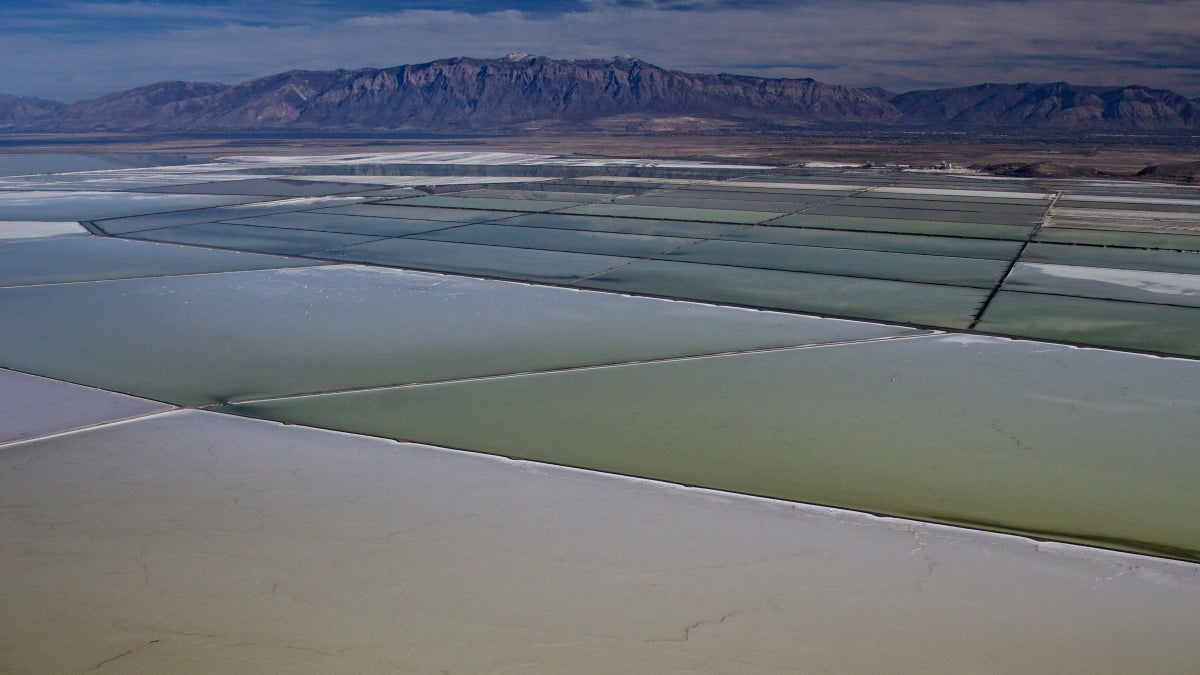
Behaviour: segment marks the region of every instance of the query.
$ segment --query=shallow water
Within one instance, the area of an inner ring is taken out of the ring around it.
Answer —
[[[0,304],[9,320],[0,323],[0,365],[171,402],[187,404],[483,376],[882,337],[914,332],[904,328],[433,274],[340,265],[323,267],[0,289]],[[210,252],[226,255],[270,262],[270,256]]]
[[[1200,459],[1191,442],[1200,435],[1200,363],[995,338],[927,335],[865,343],[396,388],[237,404],[219,408],[230,412],[702,486],[928,520],[949,522],[1200,560],[1200,521],[1193,517],[1200,483]]]
[[[14,154],[0,153],[0,176],[9,176],[98,170],[119,168],[123,165],[110,159],[92,156],[73,154],[28,154],[22,153]]]

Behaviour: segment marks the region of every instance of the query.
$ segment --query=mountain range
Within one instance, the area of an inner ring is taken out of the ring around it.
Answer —
[[[1104,87],[1060,83],[991,84],[895,94],[879,88],[859,89],[822,83],[811,79],[764,78],[727,74],[696,74],[664,69],[626,55],[610,59],[564,60],[514,54],[500,59],[455,58],[389,68],[324,71],[291,71],[232,85],[202,82],[167,81],[70,104],[29,97],[0,95],[0,132],[117,132],[378,131],[456,133],[607,130],[649,131],[762,130],[833,127],[1050,132],[1186,132],[1200,129],[1200,99],[1190,99],[1171,91],[1138,86]]]

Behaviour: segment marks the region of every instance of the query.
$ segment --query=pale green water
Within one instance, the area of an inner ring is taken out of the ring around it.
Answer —
[[[1036,237],[1036,241],[1056,243],[1075,243],[1114,246],[1124,246],[1176,250],[1200,251],[1200,236],[1114,231],[1048,227],[1040,230]]]
[[[762,269],[653,260],[620,268],[579,281],[575,285],[608,290],[647,293],[671,297],[763,307],[956,328],[966,328],[988,295],[984,289]]]
[[[475,224],[418,235],[416,239],[501,246],[639,258],[652,256],[681,247],[698,243],[700,239],[587,231],[583,230],[563,230],[527,227],[511,227],[500,224]]]
[[[666,260],[826,274],[984,288],[992,288],[1001,280],[1008,266],[1007,261],[1000,261],[876,251],[850,250],[824,247],[790,246],[762,243],[717,240],[704,242],[659,256]]]
[[[909,217],[884,217],[882,213],[877,214],[863,216],[797,214],[790,215],[770,221],[769,225],[782,226],[909,234],[919,234],[1015,240],[1024,241],[1029,235],[1032,227],[968,222],[936,221],[917,219],[920,214],[904,214]]]
[[[429,385],[232,405],[219,409],[248,415],[736,491],[937,521],[965,524],[1200,560],[1200,520],[1194,516],[1200,493],[1200,455],[1193,442],[1200,434],[1200,363],[989,338],[921,337],[871,343]]]
[[[315,261],[182,246],[90,236],[59,238],[13,242],[0,247],[0,287],[155,277],[289,267],[304,267],[321,264]],[[5,322],[34,321],[32,317],[6,312]],[[61,312],[68,311],[65,306],[51,306],[46,309]],[[102,297],[97,300],[100,311],[107,304]]]
[[[680,237],[705,238],[734,233],[743,230],[746,226],[727,224],[632,218],[617,218],[598,216],[553,214],[532,214],[509,217],[498,223],[509,226],[522,226],[546,228]]]
[[[188,404],[504,374],[908,334],[908,329],[886,326],[430,274],[349,266],[325,267],[5,289],[0,289],[0,305],[7,320],[0,322],[0,365],[159,400]]]
[[[483,276],[503,279],[564,284],[619,266],[634,262],[635,258],[551,250],[540,250],[404,238],[384,240],[322,251],[318,256],[328,259],[375,264],[413,269]]]
[[[333,207],[318,210],[314,213],[325,213],[387,218],[416,219],[466,223],[483,221],[513,216],[513,212],[477,210],[460,208],[444,208],[409,206],[404,205],[404,201],[397,202],[362,204]]]
[[[128,237],[133,239],[237,249],[271,254],[298,255],[341,246],[346,246],[378,240],[380,237],[353,234],[244,225],[227,223],[205,223],[130,233]]]
[[[423,206],[449,208],[534,212],[550,211],[573,206],[578,202],[524,199],[478,198],[446,196],[430,196],[407,199],[400,204],[406,206]]]
[[[1097,299],[1001,291],[992,301],[977,327],[981,331],[1107,346],[1200,357],[1200,309],[1194,308]]]
[[[859,250],[868,250],[1002,260],[1010,260],[1018,254],[1020,243],[1012,241],[854,231],[850,230],[829,230],[792,227],[755,226],[740,228],[723,235],[722,239],[802,246],[818,246]]]
[[[311,211],[261,216],[232,221],[235,224],[353,234],[381,237],[398,237],[458,226],[458,223],[429,220],[404,219],[346,215]]]
[[[563,210],[562,213],[651,219],[684,220],[702,222],[749,224],[761,223],[783,215],[782,213],[759,211],[746,211],[658,206],[621,205],[623,204],[590,204]]]

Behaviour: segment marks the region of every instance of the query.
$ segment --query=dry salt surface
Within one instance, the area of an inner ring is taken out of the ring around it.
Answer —
[[[84,236],[89,233],[78,222],[68,221],[0,221],[0,245],[6,241],[67,236]]]
[[[1200,279],[1197,275],[1165,272],[1159,272],[1036,263],[1018,263],[1013,269],[1013,278],[1040,275],[1058,280],[1087,282],[1101,286],[1112,286],[1138,291],[1156,296],[1164,296],[1163,300],[1169,300],[1173,296],[1200,296]]]
[[[549,673],[678,672],[975,672],[1190,673],[1200,667],[1196,646],[1200,588],[1197,565],[749,497],[195,411],[171,411],[0,446],[0,626],[0,672],[278,672]]]

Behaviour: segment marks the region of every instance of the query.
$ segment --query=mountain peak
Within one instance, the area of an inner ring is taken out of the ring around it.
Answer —
[[[739,128],[749,130],[792,129],[817,125],[880,125],[939,129],[1077,132],[1099,130],[1167,131],[1200,128],[1200,103],[1171,92],[1132,85],[1121,87],[1078,86],[1065,83],[988,84],[894,95],[883,89],[861,90],[804,79],[692,73],[662,69],[626,53],[605,59],[561,60],[515,52],[498,59],[459,57],[412,65],[332,71],[290,71],[236,84],[162,82],[69,105],[14,97],[0,97],[0,126],[12,131],[186,131],[318,130],[323,131],[372,130],[442,132],[620,129],[639,132],[678,127],[679,120],[688,120],[678,131]]]

